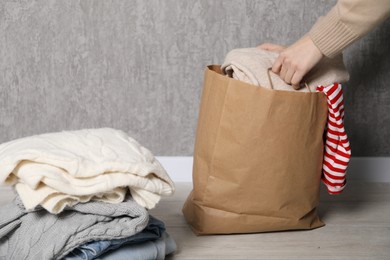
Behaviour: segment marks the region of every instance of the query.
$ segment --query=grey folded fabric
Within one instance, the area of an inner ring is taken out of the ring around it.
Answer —
[[[227,75],[233,78],[250,84],[267,88],[271,88],[271,86],[268,75],[268,69],[271,68],[278,55],[279,54],[258,48],[243,48],[241,49],[235,49],[231,51],[226,55],[225,60],[221,67],[222,71]],[[316,92],[316,87],[320,85],[327,86],[336,82],[343,83],[349,80],[349,74],[344,66],[342,54],[332,59],[326,58],[322,59],[304,78],[302,82],[306,82],[310,89],[302,87],[297,91],[308,92]],[[275,74],[271,72],[270,75],[273,87],[276,90],[281,90],[294,91],[291,85],[286,83]]]
[[[54,215],[41,208],[31,212],[27,212],[24,208],[22,203],[17,196],[14,201],[0,209],[0,259],[5,259],[9,260],[16,259],[20,260],[25,259],[58,259],[63,257],[76,248],[88,242],[95,240],[105,240],[126,238],[142,231],[146,226],[148,222],[148,212],[129,197],[123,203],[113,204],[94,201],[83,204],[78,204],[71,208],[67,208],[59,214]]]

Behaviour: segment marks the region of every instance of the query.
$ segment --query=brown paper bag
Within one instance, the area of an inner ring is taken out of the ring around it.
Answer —
[[[316,228],[324,225],[317,215],[316,208],[319,201],[319,190],[323,152],[323,136],[327,114],[327,102],[324,93],[301,93],[268,89],[251,85],[222,75],[219,66],[213,65],[206,69],[195,144],[193,174],[193,189],[183,207],[184,216],[196,234],[213,234],[246,233]]]

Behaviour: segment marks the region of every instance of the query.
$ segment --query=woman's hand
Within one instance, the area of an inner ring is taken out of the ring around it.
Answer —
[[[302,79],[323,57],[323,55],[310,38],[307,34],[295,43],[290,46],[286,47],[279,45],[268,43],[263,44],[257,47],[262,49],[279,53],[279,55],[272,67],[272,71],[280,76],[280,78],[286,82],[287,84],[291,84],[295,89],[299,88],[300,83]]]

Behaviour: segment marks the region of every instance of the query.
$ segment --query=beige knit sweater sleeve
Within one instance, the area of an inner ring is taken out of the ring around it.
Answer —
[[[309,36],[324,55],[331,58],[335,56],[352,43],[362,37],[379,24],[385,20],[390,16],[390,0],[339,0],[336,5],[332,8],[326,16],[319,18],[309,32]]]

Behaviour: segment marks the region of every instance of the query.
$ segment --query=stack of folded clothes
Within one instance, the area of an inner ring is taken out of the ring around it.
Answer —
[[[0,259],[135,259],[164,259],[166,255],[175,251],[176,245],[174,241],[167,233],[163,222],[149,215],[148,210],[156,206],[162,195],[171,195],[174,191],[174,184],[162,166],[155,158],[152,153],[122,131],[108,128],[103,128],[45,134],[18,139],[0,145],[0,184],[13,185],[17,194],[13,202],[0,209]]]

